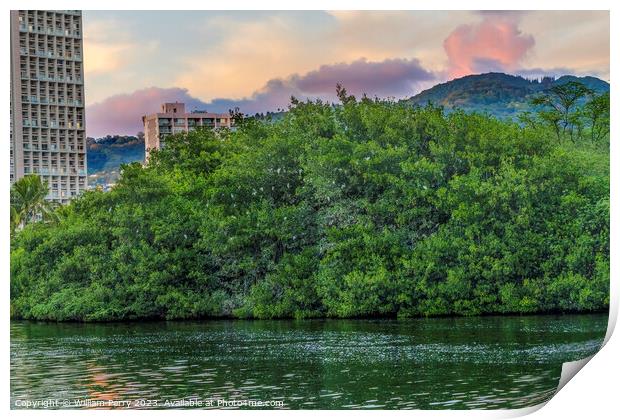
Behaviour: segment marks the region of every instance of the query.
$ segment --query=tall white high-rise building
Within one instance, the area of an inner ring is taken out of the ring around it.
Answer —
[[[10,12],[11,48],[11,131],[10,135],[11,183],[29,174],[37,174],[50,185],[48,199],[64,203],[77,196],[87,187],[84,97],[84,84],[82,22],[81,11],[69,10],[15,10]]]

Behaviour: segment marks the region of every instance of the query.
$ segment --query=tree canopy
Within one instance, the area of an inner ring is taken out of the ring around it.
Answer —
[[[121,179],[111,192],[92,191],[71,202],[58,224],[31,224],[15,235],[11,257],[11,307],[14,318],[72,320],[178,319],[210,317],[347,317],[460,315],[603,310],[609,303],[609,152],[599,141],[556,142],[554,129],[544,124],[520,124],[457,111],[448,114],[436,106],[416,107],[384,100],[352,97],[340,88],[341,105],[293,100],[289,111],[275,122],[253,117],[239,120],[236,131],[199,130],[167,137],[165,149],[153,153],[147,168],[137,163],[123,166]],[[600,137],[591,133],[585,129],[583,139]]]

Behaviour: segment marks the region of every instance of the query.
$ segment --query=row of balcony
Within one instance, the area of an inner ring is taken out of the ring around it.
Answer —
[[[213,123],[220,119],[226,120],[226,118],[212,118],[190,118],[186,120],[185,118],[170,119],[168,118],[160,118],[157,123],[161,126],[168,126],[172,124],[179,126],[184,126],[186,122],[190,125],[199,125],[201,121],[208,123]]]
[[[69,29],[55,28],[30,25],[20,24],[19,27],[20,32],[34,33],[44,35],[48,35],[64,37],[70,37],[77,38],[81,37],[81,31],[73,29],[74,30]]]
[[[24,167],[24,173],[30,173],[42,175],[69,175],[86,176],[86,169],[81,169],[75,170],[77,169],[57,168],[33,168],[31,173],[30,168]]]
[[[49,149],[40,148],[33,145],[32,149],[28,143],[24,143],[22,148],[26,151],[39,152],[46,152],[50,151],[54,152],[75,153],[84,153],[84,148],[75,148],[60,147],[56,145],[49,145]]]
[[[27,80],[34,80],[52,82],[72,83],[77,84],[82,84],[83,82],[81,77],[66,76],[52,76],[41,73],[33,73],[21,72],[21,78]]]
[[[69,122],[65,125],[60,126],[58,122],[53,122],[47,123],[43,122],[39,125],[37,120],[23,120],[23,127],[40,128],[49,128],[72,129],[82,129],[83,127],[82,123],[80,122],[73,123]]]
[[[41,10],[37,11],[33,10],[28,10],[27,13],[30,19],[33,19],[34,14],[38,12],[39,16],[42,14],[46,15],[57,14],[67,14],[75,16],[80,16],[81,14],[81,10]],[[20,14],[21,14],[22,16],[26,14],[22,11]]]
[[[78,61],[82,60],[81,54],[65,54],[61,52],[55,53],[53,51],[39,50],[35,50],[37,51],[32,50],[28,51],[28,50],[24,48],[20,48],[20,54],[25,56],[29,55],[32,56],[36,56],[45,58],[60,59],[66,59]]]
[[[82,107],[82,101],[78,100],[50,99],[42,97],[32,96],[22,96],[22,103],[38,104],[51,105],[56,105],[76,107]]]
[[[51,200],[58,200],[62,203],[65,204],[69,202],[68,198],[69,197],[64,195],[64,190],[62,193],[62,197],[56,192],[51,192],[46,196],[46,200],[50,201]],[[72,190],[71,195],[71,196],[75,196],[78,194]]]
[[[212,119],[205,120],[202,123],[194,121],[188,122],[187,126],[191,127],[206,126],[213,127],[217,122]],[[167,128],[178,127],[183,128],[187,125],[185,122],[175,121],[172,125],[171,123],[159,122],[159,128]],[[219,122],[220,125],[225,125],[226,123]]]
[[[168,126],[159,126],[159,134],[173,134],[178,133],[185,132],[184,127],[180,127],[176,126],[172,127]],[[222,128],[229,128],[228,124],[202,124],[200,125],[190,125],[188,128],[189,131],[193,131],[197,128],[203,127],[211,129]]]

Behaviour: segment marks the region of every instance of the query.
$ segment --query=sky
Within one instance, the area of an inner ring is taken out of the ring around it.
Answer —
[[[248,114],[286,109],[291,97],[334,100],[336,83],[341,83],[352,94],[404,99],[436,84],[471,74],[499,71],[531,78],[569,74],[595,76],[609,82],[609,13],[605,11],[301,11],[294,12],[260,11],[83,11],[84,55],[87,136],[98,137],[110,134],[135,134],[142,129],[141,116],[158,110],[161,102],[184,101],[188,109],[224,112],[236,107]]]

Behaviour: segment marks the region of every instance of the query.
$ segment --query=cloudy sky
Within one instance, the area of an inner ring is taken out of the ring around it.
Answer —
[[[334,99],[335,84],[340,82],[353,94],[366,93],[371,96],[405,98],[440,82],[470,74],[499,71],[531,77],[568,74],[593,75],[609,81],[609,12],[569,11],[502,12],[425,11],[390,12],[326,12],[84,11],[84,32],[87,132],[90,137],[111,134],[134,134],[142,129],[140,115],[156,111],[162,101],[184,101],[190,108],[224,113],[237,105],[246,114],[286,108],[290,97]]]

